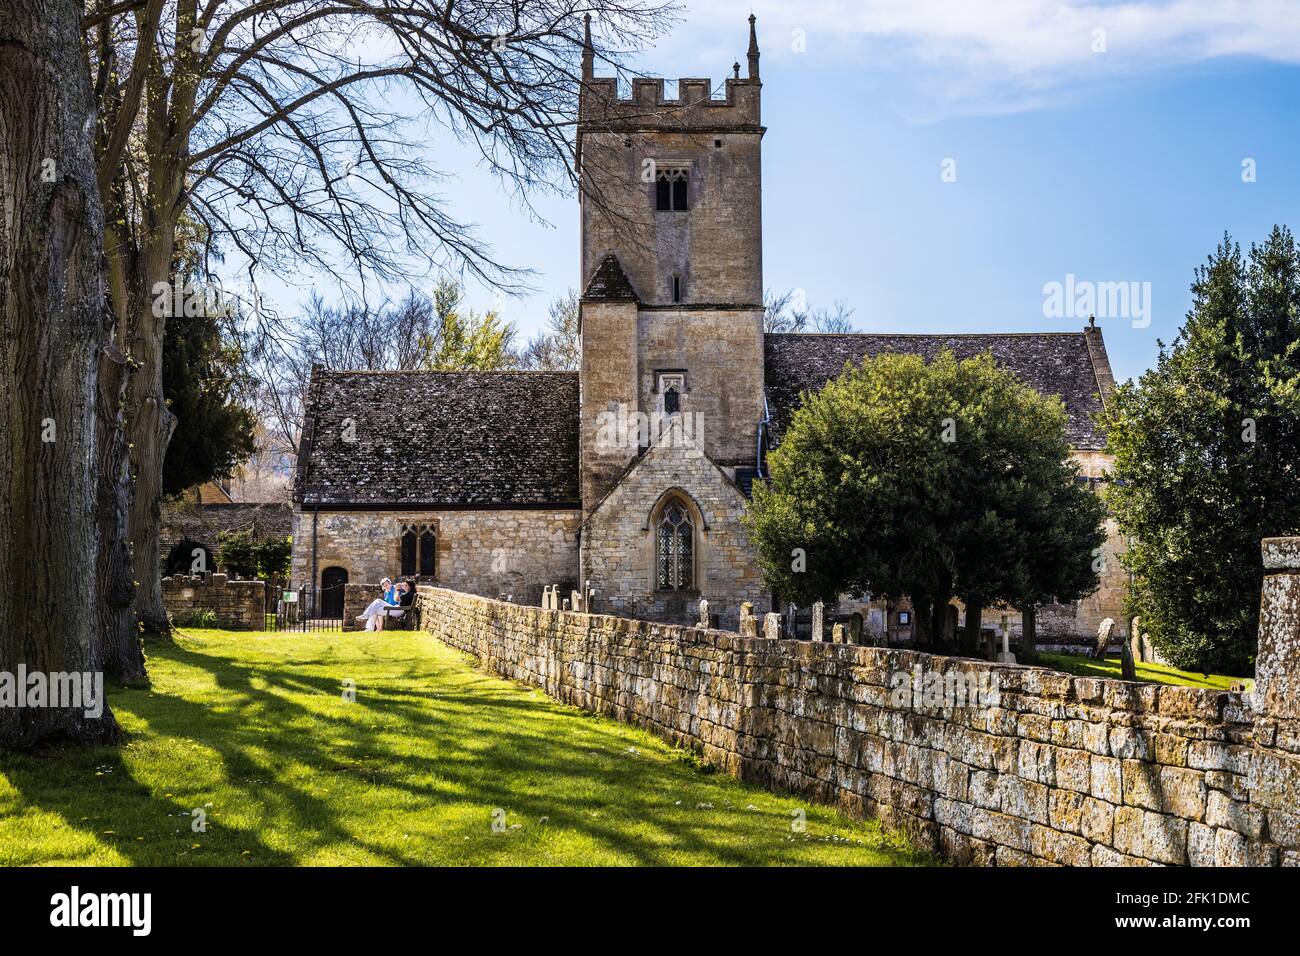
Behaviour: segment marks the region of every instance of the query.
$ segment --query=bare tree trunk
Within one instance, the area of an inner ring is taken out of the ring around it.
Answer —
[[[962,653],[973,654],[978,651],[982,618],[983,606],[977,603],[967,602],[966,607],[966,619],[961,642]]]
[[[100,481],[98,503],[99,541],[96,570],[101,599],[98,609],[106,671],[123,683],[140,684],[146,681],[145,663],[141,641],[132,610],[133,585],[132,558],[127,543],[127,524],[131,495],[128,452],[123,407],[129,366],[124,355],[113,345],[101,352],[98,409]]]
[[[948,637],[948,602],[946,598],[942,600],[935,600],[931,606],[931,644],[935,652],[945,652],[951,649],[950,646],[946,646]]]
[[[928,597],[912,595],[911,600],[912,607],[914,636],[915,644],[919,647],[929,647],[933,644],[934,636],[932,615],[933,609],[933,603]]]
[[[1022,635],[1020,663],[1031,663],[1036,657],[1036,606],[1031,604],[1022,609]]]
[[[169,638],[170,628],[161,588],[160,526],[163,491],[163,463],[176,420],[166,406],[163,391],[162,347],[165,318],[147,294],[132,296],[128,345],[130,357],[136,365],[128,386],[129,395],[128,436],[132,448],[131,466],[134,479],[129,521],[135,589],[132,605],[144,638]],[[137,267],[140,272],[132,277],[132,289],[142,293],[161,282],[171,285],[170,273],[176,219],[170,214],[171,200],[162,199],[163,213],[154,212]],[[162,188],[164,198],[171,192]]]
[[[94,101],[81,45],[80,0],[7,0],[0,22],[0,342],[0,407],[4,440],[0,444],[0,670],[54,673],[102,674],[98,608],[96,497],[98,488],[97,381],[104,336],[104,293],[101,270],[103,221],[91,148]],[[108,708],[53,706],[42,707],[0,707],[0,745],[26,746],[61,737],[95,741],[116,740],[120,729]]]

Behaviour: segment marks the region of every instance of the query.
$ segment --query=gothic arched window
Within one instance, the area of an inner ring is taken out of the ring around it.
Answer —
[[[431,577],[436,575],[436,532],[428,526],[414,526],[408,525],[403,528],[401,543],[401,576],[426,576]]]
[[[688,210],[688,192],[689,172],[686,167],[656,167],[656,209],[661,211],[672,210]]]
[[[665,390],[663,394],[663,404],[665,413],[672,414],[680,412],[681,408],[681,398],[679,388],[676,384],[671,384]]]
[[[694,558],[694,530],[688,510],[680,500],[673,499],[665,506],[655,527],[656,541],[656,587],[661,590],[691,590],[694,586],[693,564]]]

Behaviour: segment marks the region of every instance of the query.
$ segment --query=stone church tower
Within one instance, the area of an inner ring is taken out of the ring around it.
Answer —
[[[724,578],[754,574],[719,567],[720,548],[739,547],[731,527],[746,504],[738,485],[753,476],[760,425],[765,416],[761,194],[761,87],[755,23],[751,15],[747,75],[741,78],[739,63],[717,98],[710,79],[681,78],[675,99],[666,99],[663,79],[633,79],[631,99],[619,99],[616,78],[596,78],[590,40],[584,54],[577,148],[581,173],[581,266],[585,289],[581,304],[580,474],[584,517],[582,574],[603,586],[616,607],[619,593],[630,595],[623,609],[651,615],[702,591],[717,599]],[[672,497],[695,523],[684,587],[663,587],[660,547],[676,548],[674,541],[649,541],[625,579],[600,560],[602,537],[617,510],[631,527],[618,529],[620,536],[633,529],[638,540],[653,537],[663,495]],[[626,489],[630,470],[657,456],[679,462],[644,488]],[[699,474],[690,479],[679,463],[690,453]],[[717,497],[717,510],[706,515],[704,499]],[[609,500],[617,486],[622,493],[616,509]]]
[[[760,52],[751,16],[746,76],[738,63],[716,91],[710,79],[681,79],[671,100],[661,79],[635,79],[628,99],[620,98],[616,78],[597,77],[588,21],[576,141],[581,179],[581,362],[579,372],[386,372],[315,369],[308,393],[294,490],[293,579],[321,594],[320,616],[349,618],[337,602],[348,585],[398,574],[429,584],[539,605],[544,589],[596,589],[599,612],[676,623],[695,622],[704,597],[722,626],[735,630],[742,601],[760,612],[775,608],[743,524],[765,449],[778,447],[806,393],[819,389],[850,365],[884,353],[916,354],[929,361],[947,350],[960,359],[986,353],[1041,393],[1060,396],[1068,412],[1067,437],[1089,483],[1103,480],[1107,462],[1096,419],[1114,386],[1100,330],[981,334],[763,333]],[[1118,560],[1109,560],[1100,591],[1080,603],[1043,605],[1038,616],[1040,636],[1094,634],[1104,616],[1122,620],[1125,578]],[[894,644],[911,640],[910,607],[876,603],[869,595],[841,595],[838,613],[861,609]],[[413,411],[395,427],[391,411],[395,394]],[[356,432],[381,438],[359,445],[345,437],[349,421]],[[1107,556],[1123,548],[1111,522]]]

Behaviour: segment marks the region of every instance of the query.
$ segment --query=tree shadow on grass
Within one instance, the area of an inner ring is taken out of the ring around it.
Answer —
[[[745,839],[776,842],[789,830],[781,811],[768,813],[760,829],[743,811],[697,815],[679,805],[695,790],[719,800],[771,795],[757,787],[727,786],[666,754],[666,744],[653,755],[630,755],[630,741],[646,745],[638,732],[584,714],[463,664],[413,651],[409,657],[245,662],[180,641],[154,653],[172,663],[215,682],[221,693],[206,703],[180,692],[121,691],[117,705],[149,728],[135,742],[184,750],[210,749],[220,766],[216,789],[225,789],[207,834],[189,833],[191,806],[163,791],[191,790],[197,800],[202,788],[182,779],[149,784],[132,777],[117,750],[66,751],[45,757],[0,758],[0,767],[29,805],[57,813],[67,824],[104,841],[104,828],[122,835],[112,846],[133,863],[162,864],[158,843],[174,845],[171,863],[213,862],[288,865],[331,847],[358,847],[382,863],[409,864],[428,862],[418,842],[407,850],[367,836],[355,808],[312,792],[332,775],[364,779],[369,800],[383,787],[377,811],[408,814],[412,831],[440,819],[427,838],[445,851],[451,838],[465,843],[465,856],[477,862],[514,862],[530,851],[538,862],[580,861],[537,841],[579,838],[622,861],[656,866],[681,860],[734,864],[772,862],[771,846],[743,845]],[[111,822],[117,818],[182,832],[150,835],[144,843]],[[339,708],[341,682],[350,670],[361,677],[356,704]],[[255,822],[229,826],[230,802],[255,804]],[[508,821],[525,820],[522,832],[492,833],[492,811],[504,808]],[[267,844],[272,828],[292,849]],[[94,775],[96,766],[111,766],[110,783]],[[379,677],[364,672],[375,667],[391,669]]]

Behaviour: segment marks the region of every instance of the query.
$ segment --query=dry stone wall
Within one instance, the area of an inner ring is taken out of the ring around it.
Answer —
[[[424,628],[507,677],[535,685],[559,700],[646,728],[742,778],[785,789],[884,820],[922,846],[958,862],[987,865],[1300,865],[1300,710],[1295,689],[1300,669],[1300,538],[1265,545],[1266,579],[1256,695],[1078,677],[1045,669],[933,656],[911,651],[752,637],[721,631],[521,606],[434,588],[420,588]]]
[[[210,573],[202,577],[166,577],[162,579],[163,596],[167,612],[180,622],[196,611],[212,611],[215,616],[214,626],[234,630],[261,630],[265,628],[266,584],[261,581],[229,580],[227,575]]]

